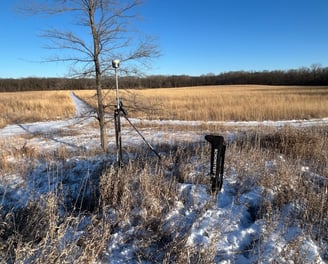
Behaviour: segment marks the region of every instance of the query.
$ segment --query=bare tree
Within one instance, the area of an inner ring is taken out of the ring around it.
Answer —
[[[142,0],[54,0],[50,1],[44,0],[35,0],[33,1],[26,1],[23,11],[33,15],[43,14],[60,17],[64,14],[69,14],[72,19],[68,25],[64,23],[64,29],[56,28],[47,29],[43,31],[41,36],[49,40],[47,48],[58,50],[60,54],[55,54],[55,57],[48,58],[47,61],[64,62],[71,62],[74,70],[74,74],[95,78],[95,82],[97,94],[97,118],[99,122],[101,145],[104,151],[107,151],[107,141],[105,133],[105,108],[102,87],[102,77],[108,74],[111,69],[111,59],[118,59],[125,64],[125,70],[136,72],[136,62],[144,66],[147,65],[149,59],[159,55],[156,45],[152,39],[135,34],[134,29],[131,28],[132,22],[138,18],[135,12],[136,8],[142,4]],[[133,39],[138,39],[137,43]]]

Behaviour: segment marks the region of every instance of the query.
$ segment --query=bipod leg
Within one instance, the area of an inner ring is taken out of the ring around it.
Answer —
[[[128,122],[135,130],[138,134],[143,140],[146,144],[159,159],[160,160],[161,160],[161,156],[159,154],[154,148],[145,138],[140,132],[137,128],[129,119],[124,113],[123,115]]]
[[[226,145],[222,144],[221,146],[219,159],[220,171],[219,176],[219,180],[217,184],[216,184],[219,191],[222,189],[223,181],[224,167],[225,153],[226,149]]]
[[[122,167],[123,165],[122,147],[121,128],[120,113],[119,109],[115,109],[114,114],[115,131],[116,145],[116,160],[119,167]]]

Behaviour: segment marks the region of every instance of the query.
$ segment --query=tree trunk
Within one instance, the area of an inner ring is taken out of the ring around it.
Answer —
[[[107,149],[107,140],[105,128],[105,115],[103,103],[102,89],[101,84],[101,79],[99,75],[98,78],[97,77],[95,78],[99,81],[96,81],[97,90],[98,108],[98,119],[99,123],[100,135],[101,146],[104,152],[105,151],[106,153]]]
[[[94,20],[95,12],[95,5],[93,0],[90,0],[89,16],[91,31],[92,31],[94,48],[94,61],[96,81],[97,96],[98,104],[98,117],[100,132],[100,138],[102,150],[106,152],[107,150],[107,139],[105,133],[105,115],[103,101],[102,88],[102,84],[101,71],[99,59],[100,47],[99,38],[98,34]]]

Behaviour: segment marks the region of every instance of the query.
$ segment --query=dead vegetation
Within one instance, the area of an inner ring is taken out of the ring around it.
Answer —
[[[168,153],[160,165],[157,159],[149,157],[149,153],[138,149],[136,158],[123,168],[118,169],[113,166],[106,166],[99,175],[99,194],[94,196],[85,195],[83,199],[95,199],[92,203],[88,202],[89,206],[72,208],[66,204],[62,192],[58,189],[43,196],[38,200],[30,200],[25,207],[15,208],[2,208],[0,218],[0,246],[1,258],[8,263],[30,262],[37,263],[49,262],[54,263],[72,262],[87,263],[106,259],[105,253],[107,244],[118,229],[130,231],[131,225],[137,231],[126,237],[126,243],[137,243],[138,249],[135,256],[140,262],[145,261],[156,263],[213,263],[218,254],[213,240],[209,247],[200,248],[187,246],[185,233],[167,227],[165,220],[167,215],[181,199],[177,192],[179,183],[208,184],[208,180],[205,174],[208,169],[208,146],[196,143],[173,146],[159,146]],[[271,130],[256,130],[248,132],[237,133],[238,137],[229,143],[227,151],[225,178],[233,174],[237,175],[237,197],[257,186],[261,186],[263,199],[259,208],[252,208],[254,221],[264,221],[273,229],[279,219],[283,218],[285,226],[300,225],[306,234],[324,247],[328,240],[328,209],[326,201],[328,200],[327,152],[328,136],[326,128],[286,128]],[[288,245],[294,258],[300,260],[304,250],[296,240],[291,241]],[[281,259],[290,258],[291,252],[282,251]],[[40,159],[41,155],[35,151],[28,159]],[[260,238],[265,239],[264,232]],[[188,204],[192,201],[181,201]]]
[[[185,201],[178,193],[179,184],[186,183],[197,185],[208,185],[208,146],[201,142],[189,144],[165,145],[157,146],[166,154],[161,164],[145,150],[133,149],[136,155],[124,168],[117,169],[113,164],[113,160],[100,164],[94,172],[79,171],[80,178],[89,177],[80,187],[80,195],[69,200],[65,196],[65,185],[69,184],[64,174],[73,169],[77,162],[93,162],[88,159],[92,156],[101,157],[100,153],[82,151],[74,152],[63,146],[55,152],[45,154],[41,149],[25,144],[26,139],[22,138],[1,140],[0,163],[2,181],[8,175],[18,173],[22,178],[27,179],[39,163],[46,163],[43,170],[58,180],[56,188],[51,185],[50,191],[34,199],[30,198],[25,206],[0,207],[0,263],[74,263],[111,262],[105,254],[108,250],[108,243],[114,241],[119,229],[126,233],[123,243],[132,244],[137,249],[132,256],[140,262],[161,263],[214,263],[219,254],[214,238],[207,247],[191,247],[187,245],[187,236],[192,226],[185,226],[184,232],[173,226],[167,226],[166,217],[179,203],[192,210],[194,206],[194,201]],[[323,259],[328,260],[327,244],[328,237],[328,132],[326,127],[294,128],[290,127],[276,128],[259,128],[233,132],[237,136],[228,142],[225,167],[225,178],[236,174],[236,202],[245,193],[259,186],[261,190],[262,199],[259,208],[250,208],[253,220],[264,222],[267,228],[252,245],[244,249],[244,254],[256,254],[261,263],[261,243],[267,239],[268,232],[277,228],[279,219],[283,219],[284,226],[301,226],[304,234],[316,241],[321,250]],[[304,248],[300,237],[295,237],[277,256],[282,262],[292,260],[296,263],[304,263]],[[0,185],[0,196],[2,200],[10,198],[11,188]],[[90,184],[100,192],[90,192],[85,186]],[[312,114],[311,117],[327,116],[326,109],[319,114]],[[166,112],[177,110],[178,105],[183,107],[181,101]],[[203,208],[194,211],[199,213],[211,206],[210,202]],[[196,118],[198,114],[186,114],[185,118]],[[153,94],[159,106],[160,97]],[[66,162],[78,156],[79,161]],[[283,89],[283,96],[277,99],[288,98]],[[210,104],[204,100],[201,104]],[[217,229],[219,233],[224,226]]]
[[[5,93],[1,93],[0,102],[0,128],[10,124],[17,124],[31,122],[53,120],[66,118],[74,116],[75,111],[74,106],[69,96],[69,91],[35,91],[31,92],[23,92]]]
[[[127,106],[131,106],[131,115],[141,118],[160,119],[187,120],[218,121],[250,121],[302,119],[319,118],[328,116],[328,111],[326,106],[328,103],[328,87],[302,86],[275,86],[253,85],[223,85],[221,86],[208,86],[177,88],[147,89],[133,90],[124,90],[122,94],[123,100]],[[96,104],[93,95],[94,91],[77,91],[78,95],[91,103],[89,104]],[[108,98],[114,98],[114,93],[108,90]],[[109,105],[115,103],[109,101]]]
[[[122,90],[121,94],[125,108],[131,117],[155,119],[168,119],[214,121],[244,121],[251,120],[258,121],[320,118],[328,116],[328,88],[312,86],[275,86],[253,85],[225,85],[221,86],[208,86],[177,88],[130,90]],[[10,124],[18,123],[61,119],[74,116],[75,110],[68,91],[44,91],[42,92],[30,92],[2,93],[0,100],[0,127]],[[115,90],[104,90],[104,105],[107,112],[112,114],[115,104]],[[80,97],[97,109],[97,102],[94,90],[74,91]]]

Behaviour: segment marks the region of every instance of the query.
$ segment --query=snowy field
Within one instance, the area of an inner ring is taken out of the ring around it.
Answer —
[[[254,186],[241,194],[238,179],[238,172],[231,168],[226,168],[222,191],[216,196],[210,196],[208,185],[189,182],[178,183],[178,198],[174,203],[174,207],[168,212],[161,228],[170,232],[171,240],[177,237],[184,237],[186,248],[211,248],[215,253],[214,263],[328,263],[328,248],[327,241],[317,241],[312,238],[298,225],[285,225],[284,220],[288,214],[292,214],[293,209],[287,206],[282,209],[280,219],[276,219],[274,226],[268,226],[266,220],[256,217],[261,203],[263,190],[261,186]],[[110,154],[106,155],[100,153],[98,129],[93,118],[86,115],[90,110],[75,98],[77,117],[67,120],[10,125],[0,130],[2,145],[10,147],[14,144],[17,149],[28,148],[55,155],[63,148],[78,153],[56,165],[56,175],[50,167],[55,165],[44,162],[33,166],[26,175],[1,173],[0,182],[0,209],[7,212],[26,205],[29,199],[39,199],[44,195],[57,189],[60,184],[63,192],[75,197],[81,190],[85,177],[92,177],[102,164],[115,161],[115,142],[113,122],[109,123],[107,131]],[[131,119],[146,139],[155,147],[163,145],[206,144],[204,137],[208,131],[203,131],[202,126],[221,126],[220,133],[229,144],[241,135],[239,131],[261,127],[282,127],[286,125],[297,127],[328,126],[328,118],[317,120],[297,120],[274,122],[220,122],[143,120]],[[140,234],[133,224],[127,222],[120,225],[113,230],[99,263],[152,263],[152,261],[143,261],[137,258]],[[122,133],[123,145],[147,148],[141,138],[128,124],[124,123]],[[191,165],[191,177],[200,177],[209,173],[209,159],[196,157]],[[84,225],[80,224],[78,228],[67,229],[64,238],[68,241],[77,240],[85,234]],[[159,246],[149,253],[160,264],[164,253]],[[263,165],[265,170],[273,170],[276,162],[284,162],[284,156],[278,160],[269,160]],[[301,248],[303,254],[295,256],[291,242]],[[79,153],[94,153],[94,155],[83,159]],[[158,151],[164,158],[169,152],[157,148]],[[91,220],[84,215],[85,226]],[[133,160],[133,150],[128,157]],[[17,163],[22,161],[10,160],[8,162]],[[323,179],[328,175],[317,175]],[[23,159],[27,167],[29,161]],[[303,166],[303,170],[310,169]],[[135,210],[135,214],[141,213]],[[7,151],[2,149],[2,153]]]

